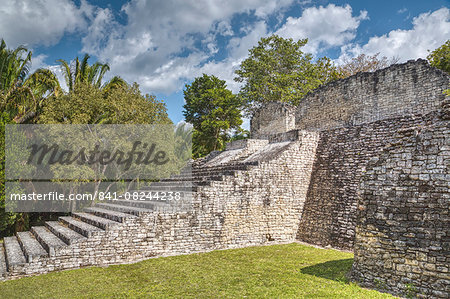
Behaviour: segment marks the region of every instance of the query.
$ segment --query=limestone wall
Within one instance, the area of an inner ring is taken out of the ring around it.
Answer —
[[[296,108],[285,103],[270,103],[265,105],[254,114],[251,123],[251,132],[252,138],[265,138],[271,134],[286,132],[295,128],[305,130],[323,130],[358,125],[384,119],[415,114],[425,114],[437,109],[444,99],[443,90],[447,89],[450,83],[449,76],[440,70],[429,66],[426,60],[420,60],[394,65],[384,69],[369,73],[359,73],[353,76],[332,82],[319,88],[305,96]]]
[[[279,133],[283,133],[291,130],[295,128],[295,106],[286,103],[276,102],[272,102],[266,104],[260,109],[255,112],[251,120],[251,125],[250,123],[251,131],[251,138],[266,139],[273,134]]]
[[[450,153],[450,107],[447,107],[447,115],[419,126],[406,127],[392,132],[393,136],[382,148],[379,155],[370,160],[363,175],[360,190],[361,195],[357,211],[356,237],[354,249],[355,255],[352,273],[353,278],[366,286],[405,296],[450,298],[450,292]]]
[[[303,214],[298,231],[298,239],[310,243],[344,249],[352,250],[354,240],[357,215],[357,207],[359,184],[362,176],[365,172],[369,160],[379,155],[384,147],[395,140],[394,133],[405,128],[425,126],[431,120],[427,117],[417,115],[408,117],[378,121],[373,123],[345,128],[341,128],[321,131],[319,144],[317,150]]]
[[[359,73],[351,77],[333,82],[317,89],[303,98],[296,111],[295,122],[296,128],[303,129],[325,129],[363,124],[383,119],[419,113],[424,114],[436,110],[444,99],[443,90],[448,88],[449,76],[440,70],[430,67],[426,61],[420,59],[402,64],[398,64],[372,73]]]

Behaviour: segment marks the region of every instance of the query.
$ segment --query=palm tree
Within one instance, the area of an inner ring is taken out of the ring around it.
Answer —
[[[3,38],[0,43],[0,106],[1,110],[7,112],[16,123],[25,123],[35,118],[43,103],[47,97],[53,94],[57,95],[61,90],[56,76],[49,69],[39,69],[30,75],[30,71],[32,52],[27,50],[24,46],[20,46],[15,49],[8,49]]]
[[[114,88],[122,87],[126,87],[127,83],[121,78],[117,76],[114,77],[109,81],[103,84],[102,83],[103,78],[106,72],[110,70],[109,65],[98,62],[94,63],[93,65],[89,65],[88,60],[91,57],[87,53],[80,62],[78,57],[70,64],[66,61],[62,59],[57,60],[60,64],[64,75],[67,86],[69,90],[69,93],[73,91],[77,84],[82,83],[86,83],[95,87],[102,89],[106,92]]]

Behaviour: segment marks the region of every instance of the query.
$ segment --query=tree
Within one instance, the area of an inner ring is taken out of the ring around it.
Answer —
[[[17,213],[5,212],[5,205],[6,204],[5,197],[5,135],[5,125],[12,122],[10,121],[9,116],[5,111],[0,114],[0,236],[6,232],[5,235],[9,235],[14,231],[14,227],[21,214]]]
[[[351,59],[345,58],[342,64],[338,68],[339,75],[342,79],[356,74],[360,72],[373,72],[377,70],[385,68],[400,61],[398,57],[393,57],[389,59],[385,56],[380,58],[378,57],[380,53],[376,53],[375,55],[371,56],[365,54],[361,54]]]
[[[438,68],[450,74],[450,40],[447,40],[445,43],[438,48],[431,52],[427,57],[428,60],[431,66]]]
[[[8,49],[3,38],[0,43],[0,109],[8,114],[11,119],[17,123],[24,123],[32,121],[37,115],[42,106],[44,101],[51,95],[60,93],[61,91],[57,78],[50,70],[44,69],[39,69],[30,75],[29,74],[31,63],[32,52],[21,46],[15,49]]]
[[[73,92],[76,86],[81,83],[86,83],[104,91],[108,91],[115,88],[120,87],[126,87],[126,82],[121,78],[117,76],[114,77],[109,81],[105,83],[102,83],[105,73],[110,70],[109,64],[104,64],[96,61],[93,65],[89,65],[88,61],[90,56],[86,53],[81,62],[78,57],[70,64],[66,61],[62,59],[58,60],[60,63],[69,92]]]
[[[150,129],[144,126],[138,127],[147,130],[140,133],[132,131],[141,138],[149,140],[149,134],[153,134],[153,140],[159,140],[159,145],[167,141],[167,149],[174,144],[169,137],[163,141],[156,135],[166,133],[173,124],[168,117],[165,104],[157,100],[154,96],[142,95],[137,84],[123,88],[116,88],[106,91],[86,82],[78,82],[71,92],[48,100],[39,118],[39,123],[50,124],[161,124],[170,126],[155,126]],[[83,177],[88,179],[94,177],[99,179],[92,182],[97,192],[101,185],[107,185],[107,190],[113,186],[117,187],[121,184],[132,184],[139,180],[140,173],[136,172],[133,180],[126,183],[122,181],[121,172],[115,172],[116,177],[110,183],[102,181],[106,172],[111,172],[114,166],[94,164],[88,166],[58,165],[50,166],[48,171],[58,176],[69,173],[77,178]],[[89,144],[93,140],[88,138],[71,138],[65,141],[64,131],[68,131],[63,127],[61,134],[54,133],[55,143],[73,145],[74,149],[81,144]],[[129,135],[128,134],[118,139],[116,134],[105,134],[104,142],[113,144],[115,148],[130,148]],[[171,164],[170,170],[168,164],[151,172],[156,175],[158,171],[172,171],[172,164],[178,162],[177,157],[170,158]],[[84,182],[78,181],[76,183],[72,182],[69,188],[74,188],[71,192],[79,192],[78,188],[82,188]],[[104,125],[98,131],[105,133],[109,127]],[[108,136],[116,136],[114,141],[108,140]],[[54,132],[61,129],[54,126]],[[77,205],[73,202],[72,209]],[[116,133],[122,132],[119,128]]]
[[[0,44],[0,234],[10,234],[15,231],[25,229],[28,224],[28,213],[12,213],[4,211],[5,203],[5,125],[15,123],[30,123],[34,122],[46,100],[51,96],[60,94],[61,92],[57,78],[52,72],[46,69],[39,69],[30,75],[32,52],[21,46],[14,49],[7,48],[5,40],[1,39]]]
[[[187,84],[184,91],[185,102],[183,114],[187,122],[193,124],[193,157],[196,158],[204,156],[210,152],[216,150],[222,150],[229,139],[230,132],[234,130],[239,131],[242,123],[241,112],[242,103],[240,99],[227,89],[225,81],[221,80],[214,76],[209,76],[205,74],[201,77],[197,77],[191,84]]]
[[[70,93],[50,98],[44,107],[39,119],[39,123],[54,124],[58,123],[69,124],[149,124],[157,123],[170,124],[171,122],[167,114],[167,110],[164,103],[156,100],[154,96],[146,95],[142,95],[137,84],[124,88],[113,89],[107,92],[92,85],[86,82],[79,82]]]
[[[300,40],[296,42],[291,39],[285,39],[276,35],[266,38],[262,38],[258,43],[258,45],[249,50],[249,57],[242,62],[239,69],[235,72],[237,76],[234,81],[245,83],[240,91],[239,95],[246,104],[249,112],[258,105],[266,102],[277,101],[286,102],[297,105],[302,97],[312,90],[323,84],[338,78],[338,73],[331,60],[325,57],[321,58],[314,62],[311,54],[306,54],[300,49],[307,44],[307,39]]]

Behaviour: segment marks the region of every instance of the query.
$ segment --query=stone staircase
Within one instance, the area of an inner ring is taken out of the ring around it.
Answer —
[[[59,217],[59,221],[48,221],[42,226],[33,226],[30,231],[23,232],[19,232],[14,236],[4,238],[3,243],[0,249],[0,276],[5,277],[10,273],[22,273],[27,264],[35,264],[47,259],[61,255],[67,247],[83,242],[94,236],[105,234],[119,226],[128,219],[135,218],[145,213],[153,213],[158,207],[162,207],[166,204],[163,202],[137,202],[122,200],[117,200],[110,203],[98,203],[93,207],[86,208],[84,212],[80,212],[74,213],[70,216]]]
[[[298,159],[293,153],[297,153],[300,147],[307,148],[307,144],[292,142],[269,144],[267,140],[249,140],[239,142],[220,154],[213,154],[193,164],[192,169],[131,192],[179,191],[192,192],[192,209],[182,210],[174,202],[158,201],[127,200],[122,196],[117,200],[100,202],[79,212],[75,212],[68,216],[59,217],[58,221],[46,221],[43,226],[33,226],[30,231],[20,232],[13,236],[5,238],[0,246],[0,279],[9,279],[67,269],[96,265],[104,265],[133,262],[155,256],[195,252],[260,244],[273,239],[272,235],[265,232],[269,230],[285,230],[285,226],[292,226],[292,232],[280,235],[279,239],[295,236],[295,225],[275,225],[260,224],[261,220],[256,217],[247,218],[249,213],[258,212],[265,199],[259,198],[259,194],[274,183],[261,184],[255,189],[249,185],[249,178],[265,179],[264,171],[276,174],[271,180],[279,181],[285,158],[274,159],[281,153],[292,151],[286,155]],[[297,222],[298,214],[283,218],[268,213],[256,215],[262,217],[275,217],[276,221],[285,221],[290,217]],[[238,207],[244,199],[257,202],[256,209],[248,207]],[[274,200],[285,193],[284,189],[272,191]],[[280,209],[285,212],[292,208],[281,203]],[[299,186],[296,182],[286,190],[290,192]],[[312,163],[312,156],[308,152],[307,167]],[[226,216],[231,220],[227,228]],[[316,142],[316,137],[311,136],[312,143]],[[277,208],[276,203],[268,208]],[[245,221],[251,222],[244,227]],[[272,166],[273,172],[267,169]],[[245,217],[244,221],[239,217]],[[250,228],[256,225],[256,229]]]

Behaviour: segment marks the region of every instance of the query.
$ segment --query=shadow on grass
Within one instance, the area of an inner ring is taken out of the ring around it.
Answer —
[[[317,264],[300,269],[301,273],[332,280],[346,283],[349,281],[347,275],[351,269],[352,264],[354,259],[350,258],[351,259],[347,259],[328,261],[323,263]]]

